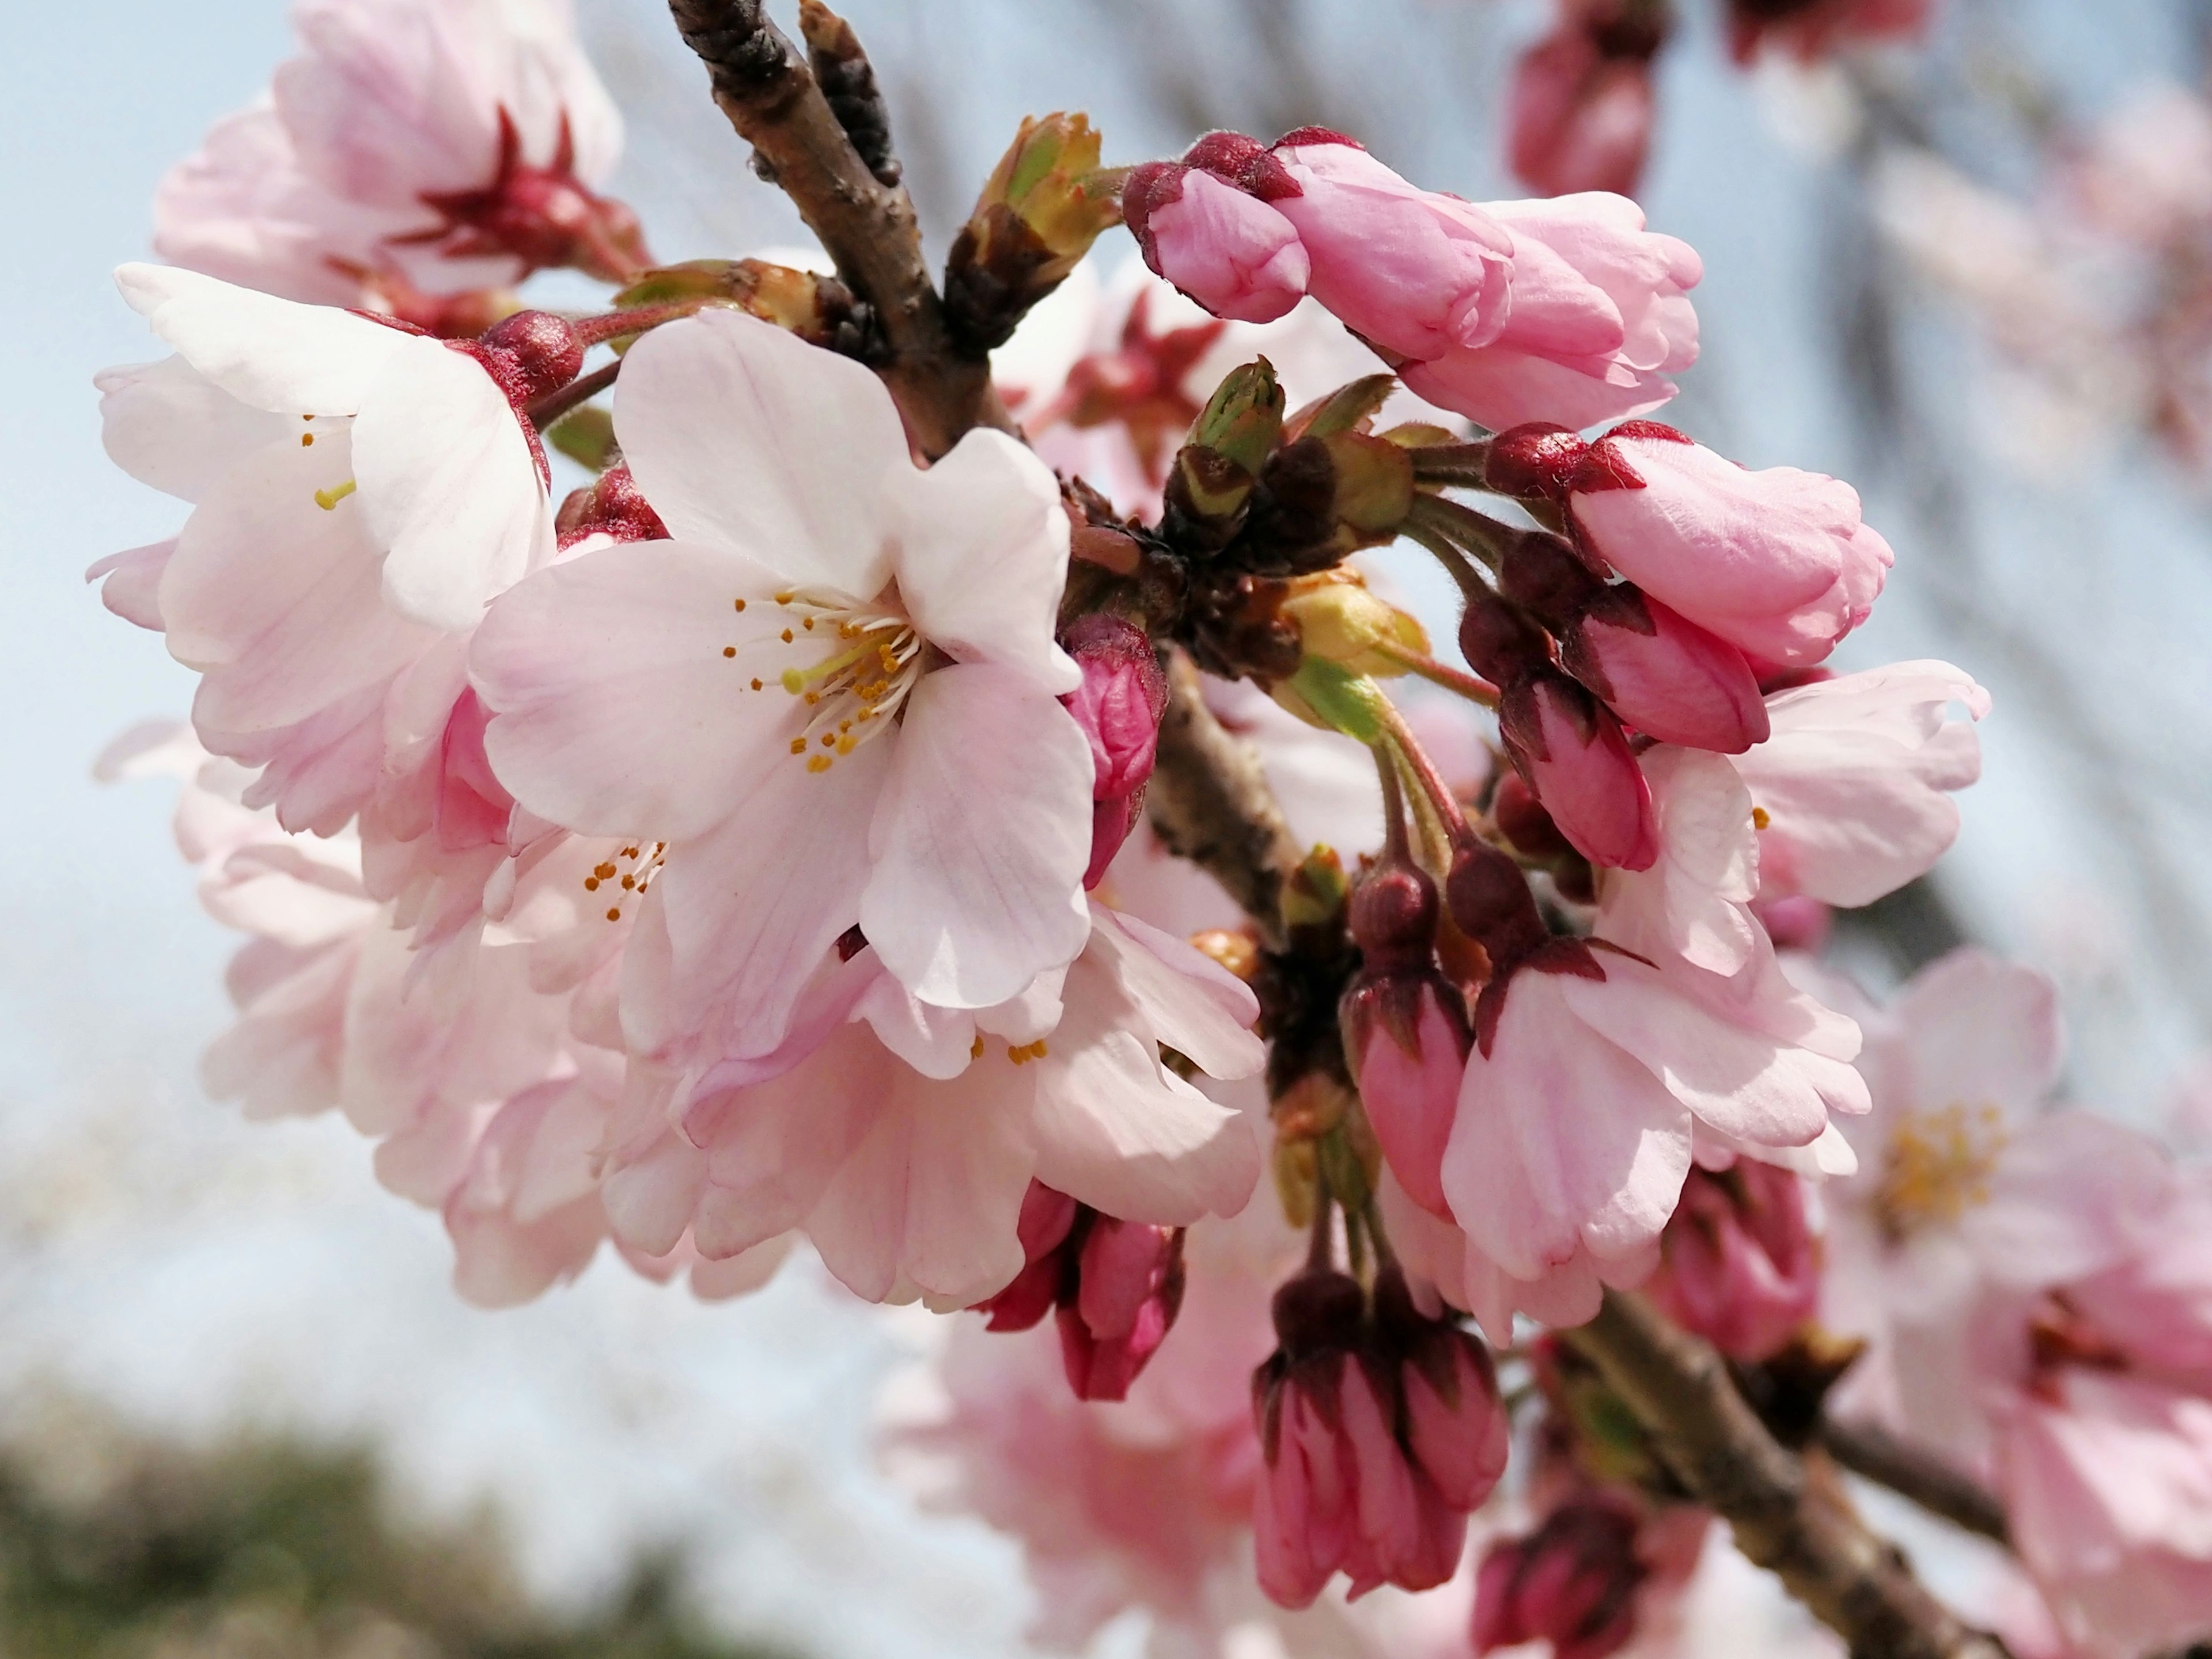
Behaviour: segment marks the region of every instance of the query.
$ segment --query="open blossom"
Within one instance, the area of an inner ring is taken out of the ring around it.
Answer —
[[[270,94],[215,126],[202,149],[165,178],[156,199],[156,247],[164,258],[196,270],[301,301],[414,312],[421,298],[510,285],[541,266],[571,264],[616,279],[646,264],[633,216],[591,190],[611,173],[622,146],[621,120],[577,43],[567,0],[300,0],[293,17],[304,52],[278,69]]]
[[[496,772],[529,810],[578,832],[650,836],[667,844],[651,904],[672,957],[662,992],[624,1016],[660,1052],[698,1040],[726,1054],[763,1054],[780,1042],[805,979],[837,937],[857,924],[884,966],[917,995],[945,1007],[990,1007],[1076,957],[1091,931],[1080,890],[1092,839],[1092,760],[1083,729],[1060,702],[1081,676],[1053,637],[1069,536],[1052,474],[1002,434],[976,430],[928,471],[914,466],[892,400],[872,373],[750,317],[720,310],[653,331],[626,358],[615,419],[628,465],[674,538],[584,553],[526,581],[494,607],[473,647],[474,680],[494,714],[485,741]]]
[[[1990,1285],[1973,1317],[1976,1400],[1990,1421],[1990,1478],[2004,1503],[2016,1550],[2060,1626],[2079,1651],[2099,1659],[2120,1659],[2179,1646],[2202,1635],[2212,1614],[2212,1198],[2199,1171],[2129,1191],[2077,1166],[2068,1196],[2077,1211],[2103,1212],[2114,1247],[2101,1265],[2076,1261],[2073,1273]]]
[[[1693,1137],[1773,1157],[1829,1138],[1829,1112],[1864,1112],[1866,1089],[1849,1064],[1858,1050],[1856,1027],[1789,986],[1749,911],[1741,872],[1753,860],[1751,803],[1726,758],[1679,750],[1662,766],[1648,757],[1662,855],[1650,872],[1607,871],[1592,942],[1547,939],[1516,868],[1487,848],[1462,851],[1447,892],[1455,921],[1490,951],[1496,970],[1477,1007],[1476,1033],[1442,1175],[1452,1214],[1486,1261],[1516,1280],[1536,1280],[1580,1259],[1622,1262],[1649,1249],[1673,1212],[1691,1164]]]
[[[1990,694],[1961,671],[1943,661],[1924,660],[1898,664],[1782,690],[1766,700],[1771,737],[1734,761],[1763,820],[1759,837],[1760,898],[1768,901],[1803,896],[1847,908],[1868,904],[1927,872],[1957,838],[1960,814],[1949,793],[1972,785],[1980,774],[1980,749],[1973,726],[1990,708]],[[1948,718],[1954,702],[1968,712],[1966,722]]]
[[[1152,267],[1217,314],[1257,319],[1280,316],[1308,292],[1395,363],[1409,391],[1496,430],[1537,419],[1578,428],[1658,407],[1675,389],[1665,377],[1696,360],[1696,318],[1686,293],[1702,275],[1695,253],[1676,240],[1645,232],[1641,210],[1626,198],[1589,193],[1552,200],[1475,204],[1413,186],[1340,134],[1304,128],[1266,148],[1237,134],[1210,134],[1176,164],[1148,164],[1133,175],[1124,210]]]
[[[834,1275],[866,1299],[927,1297],[933,1306],[969,1306],[1005,1289],[1028,1263],[1018,1221],[1033,1180],[1120,1220],[1170,1228],[1242,1207],[1257,1176],[1256,1146],[1240,1115],[1208,1099],[1162,1062],[1165,1045],[1216,1078],[1250,1076],[1261,1061],[1250,992],[1197,951],[1131,919],[1094,907],[1089,943],[1079,959],[1002,1006],[975,1011],[928,1006],[908,993],[867,947],[816,977],[782,1052],[709,1070],[686,1092],[668,1079],[658,1095],[634,1090],[645,1111],[611,1137],[607,1194],[617,1237],[649,1255],[665,1254],[689,1230],[701,1254],[712,1261],[738,1255],[788,1231],[804,1231]],[[656,954],[642,916],[631,957]]]
[[[534,447],[509,395],[479,358],[346,312],[297,305],[180,270],[133,264],[118,273],[123,293],[179,355],[161,363],[102,375],[106,446],[120,465],[195,506],[177,540],[131,574],[175,657],[203,673],[193,721],[209,748],[264,770],[249,799],[274,805],[287,826],[334,831],[368,802],[386,761],[386,702],[434,681],[440,726],[465,684],[457,636],[479,618],[487,599],[554,553],[551,514]]]

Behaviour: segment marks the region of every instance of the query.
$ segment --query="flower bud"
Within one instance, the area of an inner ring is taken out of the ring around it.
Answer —
[[[1808,1219],[1802,1182],[1791,1170],[1741,1159],[1728,1171],[1711,1172],[1693,1167],[1686,1178],[1678,1206],[1662,1236],[1662,1266],[1646,1290],[1656,1304],[1684,1328],[1705,1337],[1731,1358],[1753,1363],[1772,1357],[1814,1312],[1820,1290],[1820,1250]]]
[[[1363,965],[1339,1000],[1339,1018],[1348,1065],[1383,1156],[1410,1196],[1436,1214],[1449,1215],[1441,1188],[1441,1160],[1455,1116],[1470,1038],[1462,994],[1441,974],[1433,941],[1440,906],[1434,884],[1424,872],[1405,863],[1376,868],[1356,889],[1348,911],[1353,936],[1363,952]]]
[[[592,536],[605,535],[619,543],[669,539],[669,532],[637,485],[627,466],[616,466],[605,472],[595,483],[569,493],[556,514],[556,527],[560,548],[565,550]]]
[[[1073,620],[1063,632],[1061,642],[1084,674],[1080,686],[1062,700],[1088,737],[1094,766],[1092,848],[1084,884],[1094,887],[1141,815],[1145,789],[1154,766],[1159,725],[1168,698],[1166,681],[1152,643],[1144,631],[1119,616],[1091,612]]]
[[[1478,1572],[1473,1636],[1478,1655],[1536,1640],[1550,1641],[1554,1659],[1603,1659],[1626,1645],[1637,1631],[1636,1596],[1648,1572],[1636,1553],[1638,1519],[1626,1502],[1595,1493],[1569,1500],[1527,1537],[1498,1542],[1486,1553]]]
[[[1235,532],[1255,482],[1280,438],[1286,399],[1271,363],[1264,357],[1231,371],[1215,389],[1176,459],[1166,491],[1169,506],[1192,523],[1223,526],[1222,541]]]
[[[1101,1214],[1091,1224],[1078,1256],[1076,1294],[1059,1304],[1058,1323],[1066,1374],[1077,1397],[1089,1401],[1124,1400],[1129,1387],[1164,1339],[1180,1310],[1185,1283],[1182,1231],[1123,1221]]]
[[[945,282],[947,320],[966,345],[987,350],[1004,343],[1025,313],[1060,283],[1105,228],[1121,216],[1121,172],[1100,168],[1101,140],[1084,114],[1054,113],[1043,118],[1024,118],[1015,140],[994,168],[948,258]]]
[[[1500,708],[1500,730],[1514,763],[1571,843],[1595,866],[1646,870],[1656,862],[1660,847],[1649,787],[1616,720],[1581,687],[1556,672],[1527,675],[1508,686]]]
[[[1625,584],[1600,590],[1569,625],[1561,640],[1561,664],[1580,682],[1600,696],[1626,723],[1662,742],[1727,753],[1741,753],[1768,738],[1768,714],[1753,672],[1742,652]]]
[[[569,384],[582,369],[586,348],[573,326],[563,319],[544,311],[526,310],[512,313],[480,336],[478,343],[491,360],[485,365],[514,400],[525,405]]]
[[[1647,0],[1569,0],[1552,32],[1527,51],[1516,67],[1508,106],[1509,156],[1513,173],[1542,196],[1554,197],[1595,190],[1633,196],[1646,161],[1654,119],[1652,62],[1672,28],[1671,9]]]
[[[612,302],[620,310],[644,310],[694,301],[738,309],[788,331],[811,343],[848,355],[858,355],[868,341],[868,314],[842,283],[834,277],[750,258],[737,260],[706,258],[679,263],[648,272],[619,293]]]
[[[1017,1235],[1024,1250],[1025,1267],[1002,1291],[975,1306],[989,1316],[987,1328],[995,1332],[1018,1332],[1033,1328],[1052,1310],[1059,1297],[1067,1263],[1064,1249],[1082,1208],[1069,1196],[1032,1179],[1026,1191],[1017,1222]]]
[[[1391,647],[1401,652],[1426,655],[1430,642],[1419,620],[1375,596],[1356,570],[1342,567],[1293,580],[1279,611],[1297,624],[1302,650],[1364,675],[1397,676],[1407,672],[1403,661],[1377,647]]]
[[[1132,171],[1123,194],[1123,215],[1148,266],[1215,316],[1262,324],[1285,316],[1304,297],[1311,265],[1295,228],[1271,204],[1202,168],[1180,164],[1147,163]]]
[[[1415,1308],[1402,1272],[1392,1266],[1377,1273],[1375,1289],[1376,1321],[1386,1350],[1399,1354],[1409,1450],[1449,1505],[1470,1511],[1486,1501],[1504,1471],[1509,1455],[1510,1423],[1499,1395],[1493,1361],[1484,1344],[1451,1322],[1423,1317]]]

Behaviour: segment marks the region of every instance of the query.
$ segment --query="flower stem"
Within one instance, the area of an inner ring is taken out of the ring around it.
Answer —
[[[1377,641],[1367,648],[1401,665],[1419,677],[1494,711],[1502,697],[1499,689],[1486,681],[1425,654],[1401,647],[1386,641]]]
[[[622,360],[618,358],[532,403],[527,409],[530,420],[541,432],[615,383],[622,366]]]

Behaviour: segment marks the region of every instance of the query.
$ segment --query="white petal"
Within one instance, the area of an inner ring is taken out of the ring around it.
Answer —
[[[486,738],[499,777],[533,811],[579,832],[678,840],[703,834],[744,804],[767,772],[800,769],[787,752],[801,707],[776,681],[788,658],[775,635],[781,620],[765,602],[738,613],[734,600],[749,593],[762,600],[775,578],[731,553],[675,542],[611,546],[542,570],[501,597],[489,610],[472,644],[471,669],[479,692],[495,714]]]
[[[94,378],[101,396],[102,442],[111,459],[140,482],[188,501],[197,501],[232,465],[281,436],[299,434],[305,422],[247,406],[210,381],[181,356],[171,356],[155,363],[106,368]]]
[[[508,400],[478,363],[435,341],[410,338],[387,364],[362,403],[352,434],[355,471],[368,524],[386,549],[384,588],[395,610],[432,625],[458,631],[477,625],[488,602],[555,552],[550,509],[527,441]]]
[[[1190,945],[1139,920],[1093,904],[1094,927],[1091,950],[1114,974],[1151,1036],[1184,1055],[1212,1078],[1231,1081],[1255,1074],[1265,1062],[1265,1046],[1250,1029],[1258,1018],[1258,1001],[1248,986]]]
[[[172,267],[131,263],[118,269],[115,281],[128,302],[147,318],[156,333],[217,386],[252,408],[286,414],[350,415],[358,411],[369,387],[396,349],[416,337],[340,309],[298,304]]]
[[[1080,684],[1080,672],[1054,641],[1056,618],[1067,569],[1069,529],[1055,478],[1032,452],[1003,434],[981,429],[970,432],[934,467],[914,476],[906,490],[897,572],[902,602],[921,634],[959,662],[993,662],[1019,671],[1042,689],[1060,696]]]
[[[770,324],[727,310],[711,310],[648,332],[626,357],[615,404],[617,437],[636,480],[676,538],[735,549],[799,586],[822,586],[858,599],[873,598],[890,580],[899,519],[892,493],[913,469],[901,422],[888,392],[871,372],[848,359],[809,345]]]
[[[1087,939],[1091,923],[1080,885],[1090,846],[1091,763],[1088,742],[1067,710],[1012,669],[961,664],[926,675],[908,701],[896,763],[868,833],[872,870],[860,907],[860,926],[887,965],[918,997],[946,1007],[987,1007],[1017,995],[1037,974],[1073,960]]]

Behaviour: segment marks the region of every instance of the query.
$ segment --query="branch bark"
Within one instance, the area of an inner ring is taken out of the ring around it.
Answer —
[[[1978,1483],[1879,1426],[1864,1424],[1847,1424],[1824,1418],[1816,1433],[1817,1443],[1842,1467],[1910,1500],[1966,1530],[2008,1547],[2009,1533],[2004,1510],[1994,1496]]]
[[[1279,906],[1283,890],[1302,856],[1266,779],[1256,750],[1224,728],[1204,703],[1198,670],[1181,651],[1173,651],[1168,661],[1169,702],[1163,720],[1147,800],[1151,824],[1170,850],[1196,863],[1212,875],[1253,920],[1270,949],[1281,949],[1286,943]]]
[[[714,97],[738,133],[754,148],[757,167],[787,192],[854,294],[874,308],[890,357],[880,368],[918,447],[931,459],[942,455],[970,428],[983,423],[1011,431],[1013,424],[992,390],[988,361],[957,351],[924,258],[914,205],[902,186],[882,182],[878,172],[896,175],[887,138],[872,163],[855,147],[801,52],[767,15],[763,0],[670,0],[671,11],[683,36],[709,71]]]
[[[1679,1329],[1634,1295],[1610,1291],[1590,1324],[1560,1334],[1594,1362],[1650,1433],[1656,1451],[1692,1493],[1730,1523],[1736,1545],[1748,1559],[1776,1573],[1795,1596],[1847,1640],[1853,1659],[2006,1659],[2007,1650],[1996,1638],[1968,1629],[1922,1588],[1899,1552],[1869,1531],[1852,1510],[1838,1480],[1793,1455],[1775,1440],[1730,1382],[1724,1361],[1711,1345]]]

